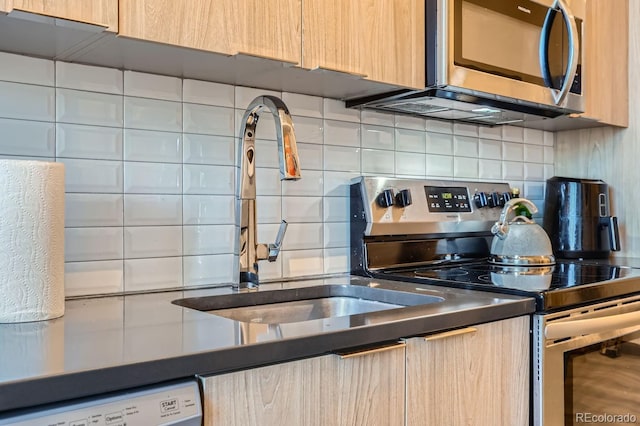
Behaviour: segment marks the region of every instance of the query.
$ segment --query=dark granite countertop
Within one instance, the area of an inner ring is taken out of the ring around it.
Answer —
[[[229,294],[234,291],[229,287],[67,300],[65,316],[49,321],[0,325],[0,412],[137,387],[198,375],[210,375],[279,362],[326,354],[338,350],[529,314],[534,311],[534,299],[459,289],[346,276],[263,284],[259,291],[314,285],[349,284],[398,289],[442,296],[445,302],[379,312],[277,325],[242,323],[219,316],[174,305],[170,302],[178,298]]]

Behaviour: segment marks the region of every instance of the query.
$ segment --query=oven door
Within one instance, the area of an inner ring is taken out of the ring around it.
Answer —
[[[585,4],[582,0],[446,0],[451,10],[448,16],[448,58],[445,81],[450,85],[475,91],[491,93],[498,95],[580,112],[584,110],[581,84],[582,64],[582,32]]]
[[[558,313],[534,316],[533,413],[535,426],[577,425],[591,423],[640,424],[640,295],[621,300],[606,302]]]

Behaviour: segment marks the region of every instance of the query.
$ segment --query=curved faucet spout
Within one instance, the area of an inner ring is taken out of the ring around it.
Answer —
[[[261,110],[266,107],[272,114],[275,120],[281,180],[295,180],[300,179],[300,165],[297,150],[297,144],[291,117],[287,107],[282,100],[273,96],[261,96],[254,99],[247,108],[243,116],[240,134],[241,142],[239,152],[237,188],[237,203],[236,207],[237,221],[240,227],[239,244],[239,288],[255,287],[259,284],[258,271],[258,260],[266,259],[270,261],[276,261],[287,224],[284,220],[275,244],[257,244],[256,207],[256,170],[255,133]]]

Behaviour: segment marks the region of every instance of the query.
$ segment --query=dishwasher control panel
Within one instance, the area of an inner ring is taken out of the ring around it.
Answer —
[[[202,421],[202,408],[199,388],[197,382],[192,381],[160,386],[129,392],[125,391],[106,397],[98,397],[89,401],[73,402],[52,408],[34,409],[20,414],[7,417],[0,416],[0,425],[31,426],[132,426],[163,425],[200,426]]]

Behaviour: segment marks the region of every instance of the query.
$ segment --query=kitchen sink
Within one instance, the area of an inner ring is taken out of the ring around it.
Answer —
[[[442,302],[444,298],[438,296],[353,285],[321,285],[317,286],[277,290],[247,292],[224,295],[178,299],[172,302],[177,305],[213,314],[234,320],[248,323],[281,324],[360,314]]]

